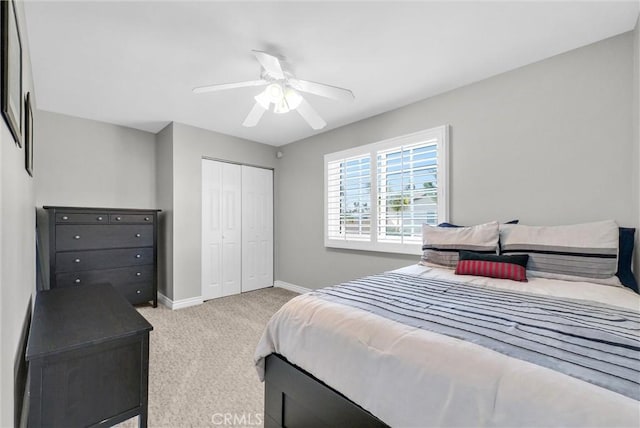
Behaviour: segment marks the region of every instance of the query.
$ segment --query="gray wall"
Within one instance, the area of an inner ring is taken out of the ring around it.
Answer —
[[[159,215],[158,258],[158,291],[171,299],[173,298],[173,180],[173,124],[170,124],[156,135],[156,163],[155,167],[156,177],[156,194],[157,208],[163,210]]]
[[[135,208],[155,208],[155,136],[151,133],[111,124],[38,110],[35,114],[35,135],[40,135],[39,144],[34,153],[34,166],[37,173],[35,180],[37,205],[85,206]]]
[[[634,175],[632,181],[634,185],[632,197],[636,199],[635,210],[635,215],[637,219],[637,225],[640,225],[640,16],[633,31],[634,36],[633,53],[633,103],[632,114],[633,140],[635,143],[635,150],[632,158],[636,160]],[[636,277],[640,277],[640,229],[636,233],[635,269]]]
[[[522,223],[543,225],[564,224],[614,218],[622,225],[638,226],[637,197],[630,179],[638,163],[633,157],[631,108],[632,102],[633,34],[627,33],[448,92],[417,103],[285,146],[281,150],[285,153],[278,166],[276,214],[279,240],[277,244],[277,279],[307,287],[315,288],[416,262],[417,258],[330,249],[323,247],[323,154],[445,124],[451,125],[451,221],[462,224],[475,224],[495,219],[500,220],[520,219]]]
[[[174,123],[173,128],[173,289],[172,300],[181,300],[201,296],[201,159],[205,157],[270,168],[276,167],[275,147],[257,143],[181,124]]]
[[[25,149],[16,145],[4,120],[0,119],[0,344],[0,427],[14,427],[14,366],[18,358],[22,357],[19,346],[31,297],[35,290],[35,213],[34,180],[25,172]],[[23,58],[22,77],[24,93],[29,92],[34,96],[28,40],[22,2],[16,2],[17,12],[22,40]],[[34,145],[37,152],[41,139],[34,133]],[[37,95],[33,100],[37,102]]]

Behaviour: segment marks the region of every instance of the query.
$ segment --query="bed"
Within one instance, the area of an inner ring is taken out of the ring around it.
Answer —
[[[616,426],[640,426],[640,296],[627,288],[588,282],[530,277],[528,282],[456,274],[450,269],[416,264],[405,268],[300,295],[283,306],[270,321],[255,353],[256,365],[261,379],[266,379],[265,426]],[[461,321],[450,317],[473,306],[471,319]],[[441,323],[442,313],[435,317],[431,306],[444,306],[447,323]],[[423,303],[423,291],[444,304]],[[425,306],[428,316],[415,316],[415,306]],[[458,320],[464,327],[448,331]],[[513,306],[495,304],[496,298]],[[409,305],[409,310],[398,310],[398,306]],[[565,325],[561,331],[550,326]]]

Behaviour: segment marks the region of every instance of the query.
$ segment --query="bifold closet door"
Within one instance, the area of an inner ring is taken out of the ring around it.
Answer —
[[[273,238],[273,171],[265,169],[246,166],[242,166],[242,292],[273,286],[273,249],[274,245]]]
[[[241,262],[242,253],[241,249],[242,241],[241,229],[242,225],[241,205],[242,201],[242,171],[239,165],[202,159],[202,290],[203,300],[226,296],[240,293],[242,277]]]

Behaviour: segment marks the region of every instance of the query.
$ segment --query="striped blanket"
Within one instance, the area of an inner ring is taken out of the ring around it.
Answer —
[[[512,357],[552,369],[640,401],[640,313],[595,302],[530,294],[389,272],[356,280],[312,292],[319,298],[359,308],[401,323],[474,343]]]

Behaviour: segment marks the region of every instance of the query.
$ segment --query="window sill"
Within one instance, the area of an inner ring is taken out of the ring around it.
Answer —
[[[332,248],[345,249],[385,253],[404,254],[418,256],[422,255],[421,244],[402,244],[375,242],[377,243],[340,240],[325,239],[325,248]]]

